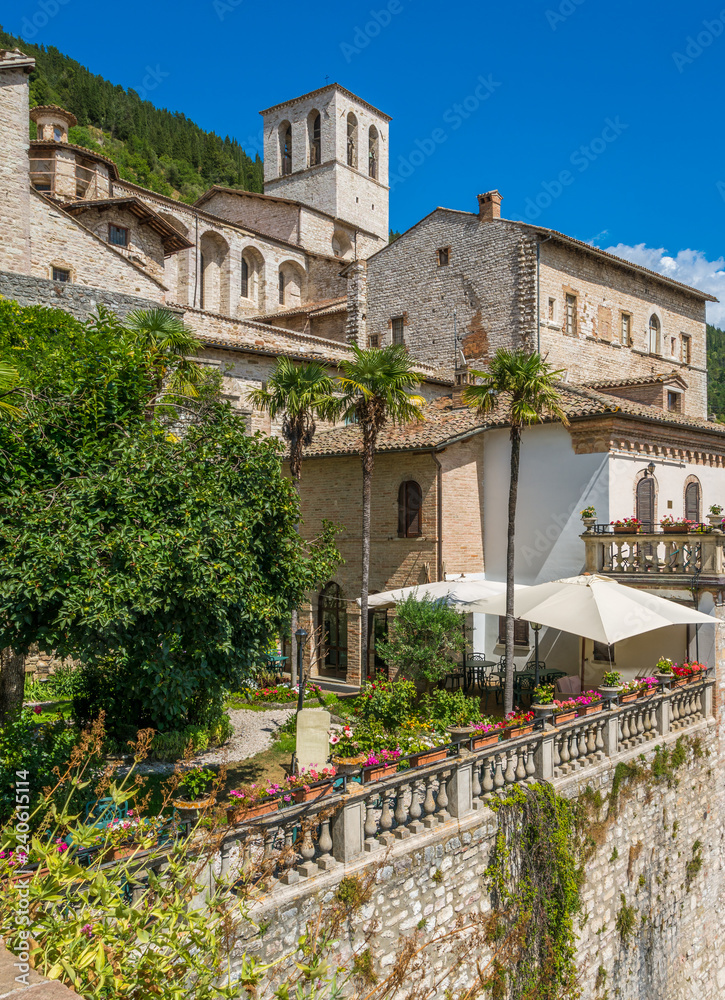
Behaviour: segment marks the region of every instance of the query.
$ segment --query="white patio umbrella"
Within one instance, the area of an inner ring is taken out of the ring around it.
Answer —
[[[421,600],[428,597],[434,600],[443,600],[449,605],[464,611],[470,610],[469,605],[487,598],[497,596],[505,591],[505,584],[493,581],[469,579],[462,577],[455,580],[438,582],[403,588],[383,593],[371,595],[368,602],[371,609],[379,609],[390,608],[404,601],[411,596]]]
[[[524,588],[515,595],[515,617],[610,645],[630,637],[672,625],[685,624],[719,624],[718,620],[696,610],[627,586],[600,575],[583,575]],[[505,595],[484,599],[468,606],[465,610],[496,615],[506,615],[506,602]]]

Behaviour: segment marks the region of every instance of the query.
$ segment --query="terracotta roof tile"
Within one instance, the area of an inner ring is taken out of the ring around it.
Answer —
[[[667,384],[676,381],[685,382],[679,372],[673,371],[672,372],[646,376],[615,379],[600,379],[588,381],[581,384],[586,388],[602,389],[635,386],[641,386],[659,384]]]

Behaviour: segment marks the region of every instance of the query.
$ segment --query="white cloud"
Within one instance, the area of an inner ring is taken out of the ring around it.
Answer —
[[[725,256],[713,261],[708,260],[703,252],[688,249],[680,250],[674,257],[663,248],[651,248],[643,244],[632,246],[620,244],[605,248],[608,252],[643,266],[668,277],[707,292],[717,297],[721,302],[707,304],[707,316],[710,323],[725,329]]]

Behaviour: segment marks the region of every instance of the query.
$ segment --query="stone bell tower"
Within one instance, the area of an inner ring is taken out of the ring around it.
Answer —
[[[2,234],[0,241],[0,270],[27,274],[30,270],[30,192],[28,152],[29,146],[29,75],[35,67],[35,61],[18,50],[0,50],[0,134],[2,138],[0,145],[0,230]]]
[[[336,83],[263,111],[265,146],[264,152],[265,194],[294,200],[327,213],[347,226],[363,231],[387,243],[389,230],[389,195],[388,178],[390,117]]]

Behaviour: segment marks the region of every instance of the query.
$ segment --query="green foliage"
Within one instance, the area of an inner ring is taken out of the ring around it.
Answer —
[[[220,710],[225,688],[235,688],[264,661],[270,640],[288,623],[290,612],[321,579],[329,579],[340,559],[333,541],[337,529],[326,524],[321,538],[306,546],[298,536],[299,500],[291,482],[282,475],[277,442],[246,436],[242,423],[212,385],[201,394],[180,438],[173,434],[163,412],[150,417],[147,404],[156,392],[159,360],[171,371],[175,356],[141,342],[106,313],[85,327],[63,313],[0,302],[0,356],[16,355],[27,386],[23,420],[0,423],[0,643],[23,652],[32,644],[85,662],[76,703],[81,718],[94,717],[104,708],[112,724],[148,725],[165,730],[203,723],[208,710]]]
[[[533,690],[533,701],[542,705],[554,703],[554,685],[548,684],[541,684]]]
[[[558,795],[549,784],[538,784],[526,789],[516,786],[504,800],[492,803],[498,818],[498,832],[485,876],[497,921],[489,936],[490,941],[510,942],[506,962],[502,958],[494,972],[492,986],[501,1000],[571,1000],[578,996],[574,918],[581,908],[580,894],[584,876],[584,839],[577,805]]]
[[[431,721],[436,728],[445,728],[455,726],[465,726],[481,721],[483,717],[479,698],[468,697],[462,690],[450,691],[443,689],[437,689],[423,696],[419,715],[423,718]]]
[[[15,808],[15,787],[17,771],[27,771],[30,776],[30,810],[34,809],[42,799],[42,788],[56,784],[55,769],[66,765],[78,740],[78,731],[61,719],[38,726],[36,717],[31,710],[24,709],[21,713],[7,721],[0,730],[0,823],[8,822]]]
[[[725,331],[708,324],[707,329],[708,400],[709,411],[717,416],[721,420],[725,419]]]
[[[74,59],[64,55],[55,47],[31,44],[0,30],[0,47],[18,47],[36,60],[36,68],[31,77],[31,104],[58,104],[75,114],[80,124],[70,130],[69,141],[99,153],[116,162],[122,177],[164,195],[192,203],[213,184],[259,192],[263,191],[263,165],[258,153],[252,160],[235,139],[204,131],[181,113],[156,107],[132,89],[126,89],[90,72]],[[35,139],[35,125],[31,122],[31,137]]]
[[[183,794],[188,795],[191,801],[198,801],[206,795],[210,790],[215,778],[215,773],[209,769],[197,768],[193,768],[184,772],[181,785],[181,790]]]
[[[343,877],[340,882],[335,893],[336,899],[344,905],[349,912],[353,912],[358,910],[369,901],[371,893],[371,885],[365,882],[358,876],[353,875]]]
[[[227,714],[221,714],[218,719],[203,725],[191,725],[179,730],[156,734],[151,743],[151,754],[157,759],[163,761],[177,761],[182,759],[189,750],[193,756],[203,752],[211,747],[220,746],[227,742],[235,732]]]
[[[687,892],[690,890],[692,883],[699,874],[703,866],[704,862],[702,851],[702,845],[701,841],[697,840],[693,843],[691,859],[687,862],[685,870],[685,879]]]
[[[413,707],[416,697],[415,685],[409,680],[398,680],[391,682],[376,680],[368,685],[354,701],[353,710],[360,720],[380,722],[385,729],[396,730],[413,714]]]
[[[456,657],[465,649],[465,638],[463,630],[463,616],[456,610],[443,603],[434,601],[426,594],[421,600],[412,595],[397,606],[394,628],[388,641],[378,643],[378,653],[386,663],[404,677],[436,683],[455,667]]]
[[[665,745],[656,747],[654,756],[651,766],[651,772],[654,779],[666,781],[669,787],[673,787],[678,783],[675,773],[687,761],[687,744],[684,737],[679,737],[673,747]]]
[[[353,959],[353,975],[357,976],[368,986],[374,986],[378,981],[378,977],[374,969],[371,951],[369,948],[364,951],[355,955]]]
[[[601,684],[602,687],[617,687],[621,686],[623,682],[622,675],[616,671],[609,671],[604,673]]]
[[[616,929],[624,946],[627,947],[636,928],[637,924],[637,912],[636,908],[627,904],[624,894],[620,892],[620,897],[621,907],[617,915],[615,922]]]

